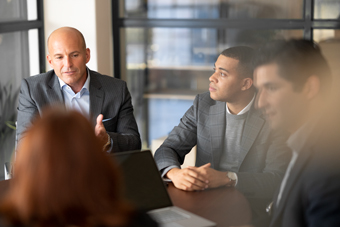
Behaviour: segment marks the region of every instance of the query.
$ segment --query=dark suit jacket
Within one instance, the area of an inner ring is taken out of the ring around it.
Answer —
[[[172,165],[180,166],[183,162],[186,154],[197,144],[197,149],[196,166],[200,166],[210,162],[213,168],[218,169],[219,161],[223,151],[222,147],[224,142],[226,125],[226,103],[212,100],[209,92],[196,96],[193,106],[185,113],[179,125],[174,128],[168,137],[161,146],[155,153],[155,159],[159,169],[162,170]],[[272,197],[275,190],[281,181],[291,156],[291,151],[285,146],[286,137],[273,132],[269,128],[269,126],[262,117],[260,112],[253,107],[249,110],[242,135],[240,156],[241,157],[237,172],[238,180],[237,188],[247,195],[252,195],[260,197]]]
[[[96,122],[96,118],[99,114],[103,114],[105,120],[104,125],[113,142],[113,146],[112,150],[115,152],[140,149],[141,145],[140,137],[135,119],[133,113],[133,108],[131,102],[131,96],[124,81],[111,77],[100,74],[94,71],[90,71],[90,105],[91,123],[95,126]],[[59,84],[58,78],[52,69],[49,72],[23,79],[19,96],[17,124],[17,142],[21,138],[23,133],[30,125],[32,120],[37,114],[41,114],[42,109],[47,106],[51,105],[64,103],[64,99],[62,91]]]
[[[270,226],[280,226],[289,227],[300,226],[319,227],[340,226],[340,124],[339,117],[340,111],[326,111],[308,139],[306,144],[300,152],[295,164],[292,169],[282,194],[278,207],[275,206],[276,200],[274,200],[274,205],[272,218]]]

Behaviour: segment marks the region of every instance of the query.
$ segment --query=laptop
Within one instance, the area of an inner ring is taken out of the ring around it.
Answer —
[[[166,186],[162,179],[150,150],[143,151],[133,151],[110,154],[113,159],[118,162],[122,172],[124,184],[124,190],[126,198],[138,209],[145,211],[162,227],[203,227],[216,226],[215,223],[173,205],[167,191]]]

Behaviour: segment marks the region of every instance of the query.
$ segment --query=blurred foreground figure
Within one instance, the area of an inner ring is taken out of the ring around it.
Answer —
[[[288,41],[275,41],[260,48],[256,55],[255,66],[255,85],[258,89],[257,104],[263,111],[270,123],[271,127],[275,129],[279,128],[287,130],[290,134],[287,144],[293,151],[293,155],[278,192],[273,201],[272,206],[267,208],[272,212],[270,226],[340,226],[340,127],[338,102],[329,102],[332,98],[330,89],[331,81],[330,70],[326,61],[317,45],[309,41],[301,40],[292,40]]]
[[[14,166],[14,176],[10,183],[10,187],[7,195],[1,203],[0,208],[1,221],[0,225],[9,226],[155,226],[156,224],[147,216],[132,210],[121,196],[120,180],[118,169],[102,149],[99,139],[95,135],[92,126],[82,114],[76,111],[68,112],[62,109],[52,108],[43,113],[42,117],[36,120],[31,128],[29,128],[18,149],[17,156]]]

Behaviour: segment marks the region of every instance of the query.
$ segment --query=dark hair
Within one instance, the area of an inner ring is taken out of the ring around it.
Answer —
[[[94,132],[92,125],[83,115],[74,111],[68,112],[64,109],[53,108],[43,111],[42,118],[37,118],[27,132],[19,145],[16,159],[14,165],[14,176],[10,183],[10,188],[7,195],[1,205],[0,210],[6,221],[14,225],[18,224],[26,226],[56,226],[75,225],[98,226],[124,226],[129,221],[130,209],[122,197],[121,182],[118,168],[106,153],[102,152],[102,147]]]
[[[279,75],[283,78],[293,83],[294,89],[296,91],[301,91],[308,78],[313,75],[317,76],[320,81],[321,91],[324,92],[330,89],[331,79],[331,72],[327,62],[323,56],[319,47],[317,44],[311,41],[300,39],[292,39],[287,41],[283,40],[278,40],[272,41],[264,45],[257,50],[254,56],[253,62],[254,68],[266,64],[276,63],[279,68]]]
[[[232,58],[238,60],[239,60],[238,68],[242,76],[248,78],[253,78],[253,67],[252,62],[254,51],[252,48],[245,46],[235,46],[237,47],[233,47],[223,50],[221,54],[221,55]]]

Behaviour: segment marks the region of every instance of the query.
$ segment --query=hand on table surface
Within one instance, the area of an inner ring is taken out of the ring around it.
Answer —
[[[190,166],[186,168],[182,169],[176,168],[171,169],[166,175],[169,179],[171,179],[174,185],[178,188],[187,191],[203,190],[209,188],[214,188],[226,185],[230,182],[226,172],[218,171],[209,167],[212,165],[208,163],[204,165],[199,167]]]

